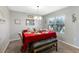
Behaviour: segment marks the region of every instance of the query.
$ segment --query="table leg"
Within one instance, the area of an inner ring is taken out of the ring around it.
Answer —
[[[21,48],[21,52],[25,53],[27,49],[27,45],[23,45]]]
[[[56,51],[58,51],[58,42],[56,40]]]
[[[28,47],[28,51],[29,53],[33,53],[34,52],[33,45],[35,43],[32,42],[30,43],[29,43]]]

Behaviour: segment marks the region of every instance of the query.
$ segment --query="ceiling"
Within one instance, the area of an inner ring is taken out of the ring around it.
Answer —
[[[66,8],[68,6],[38,6],[40,7],[34,6],[9,6],[8,8],[12,11],[24,12],[25,13],[38,15],[45,15],[55,11],[59,10],[63,8]]]

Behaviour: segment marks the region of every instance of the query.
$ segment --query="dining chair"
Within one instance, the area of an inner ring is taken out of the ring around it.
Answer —
[[[22,33],[29,31],[27,30],[23,30]]]
[[[21,33],[18,33],[19,36],[23,44],[23,37]]]

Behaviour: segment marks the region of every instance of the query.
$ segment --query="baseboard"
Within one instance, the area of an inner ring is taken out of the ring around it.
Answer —
[[[16,40],[20,40],[18,39],[13,39],[9,40],[9,41],[6,45],[6,46],[2,52],[2,53],[6,53],[5,52],[10,42]]]
[[[6,46],[2,52],[3,53],[5,53],[6,50],[10,42],[10,40],[6,45]]]
[[[79,47],[71,44],[64,41],[58,40],[66,44],[75,48],[79,49]]]
[[[20,40],[18,39],[12,39],[9,41]]]

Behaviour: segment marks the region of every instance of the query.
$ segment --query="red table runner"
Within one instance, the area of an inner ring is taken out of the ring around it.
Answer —
[[[24,42],[22,47],[21,50],[23,52],[25,52],[27,49],[29,43],[31,42],[35,42],[43,39],[44,40],[54,37],[52,38],[56,38],[57,37],[56,32],[44,32],[36,34],[37,33],[31,33],[29,34],[25,32],[23,34],[24,38]]]

